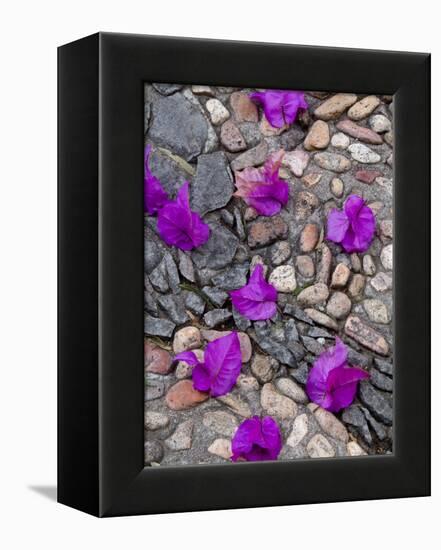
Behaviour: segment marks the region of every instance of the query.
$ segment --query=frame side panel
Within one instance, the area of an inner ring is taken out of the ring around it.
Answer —
[[[99,35],[93,35],[58,49],[58,498],[59,502],[92,514],[98,514],[99,490],[98,446],[98,181]]]

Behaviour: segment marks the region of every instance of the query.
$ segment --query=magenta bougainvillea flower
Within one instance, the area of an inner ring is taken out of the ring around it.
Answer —
[[[175,356],[175,360],[182,360],[193,366],[192,376],[194,389],[204,392],[209,392],[211,396],[216,397],[227,394],[232,388],[236,382],[241,370],[241,357],[240,342],[237,333],[234,331],[227,335],[212,341],[206,346],[204,356],[204,361],[200,362],[194,352],[190,351],[183,352]]]
[[[276,460],[282,448],[282,440],[280,430],[278,425],[272,417],[267,416],[262,419],[256,416],[243,421],[238,428],[232,440],[232,461],[253,461]]]
[[[149,159],[152,147],[147,145],[144,152],[144,211],[151,215],[155,214],[168,202],[169,198],[162,186],[158,178],[155,177],[151,172],[149,166]]]
[[[295,121],[299,109],[307,109],[308,105],[305,100],[304,93],[299,91],[277,90],[268,90],[264,92],[254,92],[249,95],[251,100],[262,105],[266,119],[273,127],[280,128],[285,125],[289,125]]]
[[[257,264],[250,277],[247,285],[237,290],[231,291],[230,295],[233,305],[238,312],[250,320],[264,320],[269,319],[274,316],[277,310],[276,302],[277,300],[277,291],[274,286],[266,282],[263,275],[263,265]]]
[[[356,252],[365,252],[369,247],[373,239],[375,228],[375,217],[372,211],[365,203],[362,197],[355,195],[350,195],[345,202],[343,210],[334,209],[329,213],[327,221],[327,239],[341,244],[345,251],[349,253]]]
[[[235,172],[235,183],[237,190],[234,195],[243,198],[248,205],[253,207],[260,215],[271,216],[277,214],[288,201],[289,195],[288,183],[279,178],[279,169],[285,152],[281,150],[270,155],[262,168],[246,168],[239,172]]]
[[[175,201],[168,201],[158,212],[158,219],[157,228],[160,235],[166,244],[178,247],[183,250],[190,250],[202,245],[208,240],[210,233],[209,227],[198,214],[190,209],[189,198],[189,185],[186,181],[179,190]]]
[[[358,367],[352,367],[347,364],[347,348],[337,336],[335,346],[330,348],[323,352],[315,362],[309,373],[306,385],[306,390],[310,399],[325,409],[334,412],[347,407],[351,404],[356,394],[358,382],[369,377],[369,373]]]

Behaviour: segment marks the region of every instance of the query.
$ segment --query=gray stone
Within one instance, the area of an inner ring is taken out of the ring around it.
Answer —
[[[222,209],[220,212],[222,220],[228,225],[228,226],[233,227],[234,223],[234,218],[233,214],[230,211],[226,209]]]
[[[251,325],[251,321],[245,317],[240,314],[237,310],[233,308],[233,318],[237,328],[240,330],[244,331],[248,329]]]
[[[393,244],[388,244],[382,249],[380,258],[383,265],[386,270],[392,270],[393,268]]]
[[[214,277],[212,279],[213,284],[222,289],[228,291],[237,289],[243,287],[247,282],[248,265],[236,265]]]
[[[144,333],[148,335],[164,337],[168,338],[172,336],[175,327],[175,323],[165,319],[161,319],[155,318],[145,313],[144,318]]]
[[[183,85],[178,84],[160,83],[153,83],[152,85],[160,94],[165,95],[170,95],[182,89]]]
[[[273,339],[268,337],[265,337],[258,340],[259,347],[264,351],[276,359],[281,363],[293,368],[297,367],[297,362],[292,352],[286,347]]]
[[[363,306],[370,320],[373,322],[381,324],[388,324],[390,320],[390,316],[388,310],[386,306],[382,301],[375,299],[367,299],[363,301]]]
[[[381,390],[385,391],[392,392],[394,388],[393,380],[384,374],[375,369],[372,369],[370,374],[371,374],[370,380],[372,384]]]
[[[372,428],[379,439],[382,441],[387,438],[387,433],[385,427],[373,417],[369,411],[369,410],[364,407],[362,407],[363,414],[364,414],[369,424]]]
[[[296,416],[297,412],[297,404],[291,399],[278,393],[272,383],[266,383],[263,387],[261,393],[261,404],[266,413],[277,418],[282,419],[292,418]]]
[[[297,270],[300,275],[305,278],[308,279],[313,277],[315,272],[315,268],[313,260],[307,255],[301,255],[297,256],[295,261]]]
[[[230,201],[234,190],[234,185],[230,169],[224,153],[220,151],[202,155],[198,157],[197,169],[195,178],[190,190],[190,201],[192,209],[203,215],[208,212],[222,208]]]
[[[202,287],[202,291],[209,299],[215,306],[222,307],[228,298],[228,293],[220,289],[207,286]]]
[[[372,442],[372,437],[365,417],[362,411],[358,405],[352,405],[344,410],[342,414],[342,420],[347,424],[354,426],[366,442],[370,445]]]
[[[210,236],[207,242],[193,251],[192,256],[193,261],[199,269],[203,268],[220,269],[230,264],[236,252],[239,241],[235,235],[225,227],[217,223],[209,223],[210,229]]]
[[[389,362],[378,358],[374,358],[374,364],[377,369],[381,372],[390,376],[394,375],[393,374],[393,367],[392,363]]]
[[[179,258],[179,270],[184,277],[191,282],[196,282],[195,276],[194,267],[191,259],[189,255],[187,255],[183,250],[179,250],[178,254]]]
[[[149,465],[153,462],[156,463],[160,463],[163,457],[164,453],[163,448],[160,442],[156,440],[148,440],[144,442],[144,459],[145,465]]]
[[[337,323],[330,317],[322,312],[311,308],[309,308],[304,311],[314,322],[329,329],[337,331],[338,327]]]
[[[157,399],[163,396],[165,392],[165,386],[163,380],[156,378],[154,378],[150,375],[146,375],[145,379],[144,394],[144,400],[149,401]]]
[[[224,411],[213,411],[205,414],[202,422],[205,427],[217,433],[224,435],[228,437],[232,437],[236,430],[238,425],[235,417],[231,414]]]
[[[224,323],[226,321],[232,317],[232,312],[227,309],[214,309],[204,314],[204,321],[206,325],[210,328],[212,328]]]
[[[391,425],[393,420],[393,412],[391,400],[382,393],[374,388],[368,381],[361,381],[359,388],[359,395],[362,402],[376,418],[388,425]]]
[[[335,456],[335,451],[331,443],[321,434],[315,434],[307,444],[307,449],[308,455],[312,458],[324,458],[331,457]]]
[[[145,429],[150,430],[155,430],[160,429],[165,427],[169,425],[169,420],[168,416],[162,413],[151,411],[146,411],[144,415],[144,425]]]
[[[217,401],[223,404],[231,410],[236,414],[245,418],[248,418],[252,416],[252,412],[248,404],[244,400],[239,397],[234,396],[234,395],[230,393],[217,398],[216,399]]]
[[[251,363],[251,370],[252,374],[256,377],[259,382],[264,383],[271,381],[278,367],[278,362],[274,358],[264,355],[259,354],[255,354]]]
[[[393,280],[391,276],[382,272],[380,272],[371,279],[370,284],[376,291],[380,292],[384,292],[391,289],[393,284]]]
[[[288,241],[278,241],[271,247],[270,252],[271,263],[276,266],[280,265],[286,261],[290,257],[291,253],[291,249],[290,245]]]
[[[234,210],[234,216],[236,227],[236,232],[242,242],[246,237],[246,234],[244,226],[242,219],[241,213],[239,208],[235,207]]]
[[[158,296],[158,302],[166,314],[174,323],[178,325],[186,323],[189,319],[185,309],[182,297],[178,295],[171,295],[167,294]]]
[[[312,326],[314,325],[314,321],[308,316],[308,314],[299,307],[295,305],[289,304],[287,304],[284,309],[285,314],[295,318],[298,320],[303,322]]]
[[[152,270],[149,276],[150,282],[154,289],[158,291],[163,293],[169,291],[169,286],[167,278],[166,267],[165,262],[162,260],[160,264],[156,268]]]
[[[237,156],[231,163],[231,168],[235,171],[239,171],[249,167],[253,167],[258,166],[264,163],[267,157],[268,153],[268,146],[266,142],[262,141],[255,147]]]
[[[162,97],[153,101],[152,108],[152,115],[148,132],[148,136],[155,144],[167,148],[187,160],[191,160],[203,152],[204,146],[208,136],[208,123],[200,109],[180,93],[176,93],[170,96]]]
[[[179,189],[185,181],[189,182],[191,187],[195,171],[193,167],[181,157],[166,149],[159,147],[153,147],[149,161],[150,170],[159,181],[165,190],[170,196],[174,197]]]
[[[318,356],[319,355],[324,351],[324,347],[315,339],[307,336],[302,336],[302,341],[306,349],[311,353]]]
[[[197,293],[189,291],[185,291],[183,295],[185,306],[189,310],[197,315],[202,315],[205,309],[205,302]]]
[[[305,362],[301,362],[298,367],[298,368],[290,370],[290,374],[295,380],[301,384],[305,385],[307,381],[309,371],[308,364]]]
[[[294,320],[290,319],[284,322],[284,338],[288,343],[293,342],[298,342],[299,340],[299,336],[298,332],[297,327]]]
[[[159,246],[146,234],[145,236],[144,255],[144,268],[145,272],[150,273],[157,267],[160,262],[162,258],[163,254]]]
[[[351,365],[361,367],[365,369],[369,367],[371,362],[369,356],[365,353],[360,353],[353,349],[353,348],[349,346],[347,347],[348,353],[348,363]]]

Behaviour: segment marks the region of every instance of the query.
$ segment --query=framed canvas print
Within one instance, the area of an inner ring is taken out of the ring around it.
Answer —
[[[428,54],[341,49],[100,33],[59,48],[59,357],[58,378],[59,502],[96,515],[107,516],[429,495],[430,491],[430,237],[429,233],[430,161],[430,58]]]

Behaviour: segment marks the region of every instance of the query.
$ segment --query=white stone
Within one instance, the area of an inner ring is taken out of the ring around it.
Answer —
[[[383,265],[386,270],[392,270],[393,268],[393,244],[388,244],[382,249],[380,257]]]
[[[231,442],[226,439],[219,438],[219,439],[214,440],[212,444],[208,448],[208,452],[212,454],[220,457],[226,459],[224,460],[229,460],[232,455]]]
[[[359,445],[356,441],[351,441],[347,443],[347,452],[349,456],[362,456],[367,454]]]
[[[376,269],[375,264],[371,255],[367,254],[363,257],[363,270],[365,274],[369,276],[373,276],[375,273]]]
[[[331,457],[335,456],[335,451],[330,442],[321,434],[317,434],[313,437],[312,437],[307,446],[307,450],[308,454],[311,458],[322,458]]]
[[[339,178],[333,178],[330,184],[330,187],[332,194],[338,198],[342,197],[344,192],[344,185],[343,181]]]
[[[252,376],[247,376],[243,374],[240,374],[237,380],[236,384],[239,389],[245,392],[258,391],[259,389],[259,384],[257,380]]]
[[[307,435],[308,431],[308,419],[306,414],[301,414],[295,418],[293,425],[292,430],[288,438],[286,443],[291,447],[295,448],[303,439]]]
[[[350,152],[353,159],[361,163],[368,164],[373,163],[377,163],[381,161],[381,156],[371,149],[365,145],[360,143],[354,143],[348,147],[348,151]]]
[[[290,398],[298,403],[306,404],[308,402],[308,398],[304,390],[293,380],[289,378],[278,378],[275,383],[275,385],[279,392]]]
[[[363,301],[363,306],[369,318],[373,322],[383,324],[387,324],[390,320],[390,316],[388,310],[386,306],[382,301],[375,299],[367,299]]]
[[[144,423],[145,429],[150,430],[156,430],[165,427],[169,424],[169,419],[167,415],[158,412],[150,411],[146,411],[144,417]]]
[[[353,120],[360,120],[366,117],[372,113],[377,107],[380,103],[380,99],[376,96],[372,95],[363,98],[351,107],[348,112],[348,116]]]
[[[275,416],[281,419],[292,418],[296,416],[297,412],[297,406],[295,402],[287,397],[280,395],[271,383],[268,383],[263,386],[261,393],[261,404],[264,410],[270,415]]]
[[[345,443],[348,441],[348,433],[344,425],[330,412],[320,407],[315,410],[314,415],[317,421],[320,426],[328,435]]]
[[[211,120],[214,125],[218,125],[223,123],[230,117],[230,113],[218,99],[212,98],[207,101],[205,106],[208,111],[210,115]]]
[[[201,334],[198,328],[190,326],[181,329],[176,332],[173,342],[173,350],[175,354],[179,353],[186,350],[192,350],[201,346]]]
[[[345,134],[341,132],[338,132],[332,136],[331,143],[332,146],[338,149],[344,150],[345,149],[349,146],[350,142],[350,141],[349,137]]]
[[[169,438],[165,440],[165,443],[170,449],[175,451],[188,449],[191,448],[193,427],[194,425],[192,420],[188,420],[178,425],[178,426],[173,434]]]
[[[393,190],[393,182],[391,179],[384,177],[378,177],[375,179],[375,183],[381,186],[388,194],[388,195],[392,196]]]
[[[234,434],[237,428],[237,422],[234,416],[226,412],[222,411],[213,411],[205,414],[202,422],[205,427],[223,435],[230,437]]]
[[[192,92],[197,95],[202,95],[213,96],[213,91],[211,87],[204,85],[193,85],[192,88]]]
[[[296,177],[301,177],[304,171],[308,164],[309,160],[309,156],[307,152],[300,150],[289,152],[285,153],[282,163],[282,165],[288,167],[291,171]]]
[[[385,116],[381,114],[377,114],[372,116],[369,120],[369,124],[372,130],[378,133],[382,133],[387,132],[391,130],[391,121]]]
[[[297,284],[296,283],[295,270],[293,266],[289,265],[283,265],[274,269],[269,278],[268,282],[274,286],[278,292],[288,293],[293,292],[296,288]]]
[[[392,277],[385,273],[381,272],[371,279],[370,283],[375,290],[379,292],[384,292],[391,289],[393,284]]]

